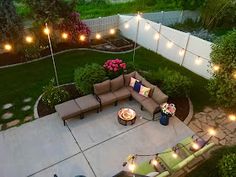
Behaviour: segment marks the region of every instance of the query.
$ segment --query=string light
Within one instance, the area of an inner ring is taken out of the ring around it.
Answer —
[[[33,42],[33,38],[31,36],[27,36],[26,35],[25,40],[27,43],[32,43]]]
[[[47,36],[50,32],[49,28],[47,27],[45,27],[43,31]]]
[[[210,128],[209,130],[208,128],[208,132],[211,136],[215,136],[216,135],[216,131],[212,128]]]
[[[178,148],[177,147],[173,147],[172,150],[172,156],[173,158],[177,158],[178,156],[177,152]]]
[[[133,162],[131,163],[129,163],[128,168],[131,172],[135,172],[134,171],[136,167],[135,163]]]
[[[96,39],[101,39],[101,34],[97,33],[96,35]]]
[[[139,21],[141,19],[141,15],[139,13],[136,17],[137,20]]]
[[[109,30],[109,33],[113,35],[114,33],[115,35],[115,28],[114,30],[113,28]]]
[[[183,56],[185,52],[186,51],[182,48],[181,50],[180,48],[179,55],[182,56]]]
[[[79,37],[80,41],[85,41],[86,38],[85,35],[80,35],[80,39]]]
[[[150,25],[151,24],[147,23],[145,25],[145,29],[147,32],[150,28]]]
[[[219,71],[220,67],[219,65],[215,65],[214,64],[213,69],[215,72]]]
[[[124,28],[127,29],[129,28],[129,23],[127,22],[124,24]]]
[[[160,34],[158,33],[157,32],[154,36],[154,39],[157,40],[160,38]]]
[[[12,50],[12,46],[10,44],[6,44],[5,43],[4,48],[6,51],[11,51]]]
[[[196,150],[198,150],[200,148],[198,144],[194,142],[192,145],[192,148]]]
[[[67,39],[68,38],[68,34],[64,32],[63,32],[61,36],[62,36],[63,39]]]
[[[233,78],[236,79],[236,71],[234,71],[233,74]]]
[[[228,116],[229,120],[234,121],[236,121],[236,116],[232,114],[231,114]]]
[[[195,60],[195,64],[197,65],[201,65],[202,64],[202,60],[200,56],[198,56]]]
[[[168,49],[169,48],[172,48],[173,44],[173,42],[169,41],[168,41],[166,45]]]
[[[157,166],[158,164],[158,153],[155,157],[155,158],[152,159],[150,163],[154,166]]]

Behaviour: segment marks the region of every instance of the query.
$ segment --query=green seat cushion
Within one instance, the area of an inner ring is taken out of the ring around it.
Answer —
[[[199,156],[203,154],[203,153],[207,151],[214,146],[214,143],[210,143],[206,145],[202,148],[193,154],[198,157]]]
[[[155,172],[156,171],[152,165],[150,165],[148,161],[142,163],[138,165],[137,164],[136,170],[135,168],[134,173],[138,174],[145,175],[151,172]]]
[[[163,153],[158,155],[158,158],[159,156],[161,160],[171,169],[176,165],[182,161],[182,158],[179,156],[176,157],[178,158],[174,158],[172,155],[172,152],[173,152],[171,148],[166,149],[164,152],[166,152],[168,153]],[[171,151],[171,152],[167,152],[169,151]]]
[[[165,171],[160,174],[155,177],[165,177],[169,175],[170,173],[167,171]]]
[[[192,137],[188,137],[180,141],[179,145],[180,144],[179,146],[178,144],[179,147],[183,149],[183,150],[187,155],[191,155],[193,153],[190,149],[190,147],[191,147],[193,142],[193,138]],[[180,147],[183,146],[185,147]]]
[[[172,168],[173,171],[177,171],[184,167],[186,165],[195,158],[194,155],[191,155],[189,156],[179,163]]]

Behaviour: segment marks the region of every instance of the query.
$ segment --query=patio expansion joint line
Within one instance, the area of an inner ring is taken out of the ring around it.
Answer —
[[[70,128],[66,122],[66,125],[71,134],[75,141],[83,156],[87,162],[89,166],[92,171],[92,173],[93,173],[95,177],[97,177],[97,174],[96,176],[95,172],[92,167],[89,161],[84,153],[84,152],[80,146],[78,142],[72,132]]]
[[[105,140],[90,147],[86,149],[82,150],[82,152],[84,152],[99,145],[104,143],[119,136],[128,132],[132,130],[145,124],[151,121],[152,120],[145,119],[146,121],[129,129],[116,135],[114,135],[114,136],[109,138]]]
[[[56,165],[69,159],[81,153],[82,152],[79,152],[75,153],[75,154],[68,157],[64,159],[50,165],[42,169],[27,176],[28,177],[30,177],[35,175],[39,173],[52,167]]]

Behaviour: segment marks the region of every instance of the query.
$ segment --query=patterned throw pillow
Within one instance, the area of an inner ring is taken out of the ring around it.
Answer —
[[[150,92],[151,88],[148,88],[142,85],[141,86],[139,93],[139,94],[144,96],[147,97],[148,97]]]
[[[140,82],[138,80],[132,77],[131,76],[129,86],[134,87],[136,81]]]

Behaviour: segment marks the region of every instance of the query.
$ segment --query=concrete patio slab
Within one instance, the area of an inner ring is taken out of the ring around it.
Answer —
[[[74,177],[78,175],[83,175],[87,177],[94,177],[94,175],[92,171],[87,162],[82,154],[82,153],[79,154],[58,164],[47,169],[46,169],[39,173],[35,175],[32,176],[35,177],[53,177],[55,173],[58,177]]]
[[[117,135],[128,130],[140,125],[146,122],[148,120],[140,119],[140,116],[147,118],[151,120],[151,116],[148,112],[140,110],[140,107],[136,101],[124,101],[126,102],[121,102],[116,106],[110,106],[106,108],[104,108],[102,112],[98,113],[92,113],[85,115],[85,118],[81,120],[79,119],[70,119],[67,123],[72,132],[76,139],[79,143],[82,150],[88,149],[89,148],[93,146]],[[137,115],[137,119],[134,125],[124,126],[120,124],[119,123],[117,119],[117,113],[121,107],[127,107],[131,108],[135,110]]]
[[[57,162],[74,155],[80,151],[69,131],[67,127],[63,125],[61,121],[55,113],[44,118],[38,119],[32,122],[23,125],[19,127],[12,128],[5,131],[0,131],[0,171],[1,177],[24,177],[34,173]]]

